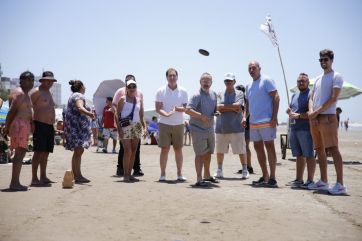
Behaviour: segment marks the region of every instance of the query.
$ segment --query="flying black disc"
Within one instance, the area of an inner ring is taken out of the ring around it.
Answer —
[[[209,52],[208,51],[203,49],[199,49],[199,53],[202,55],[207,56],[209,56]]]

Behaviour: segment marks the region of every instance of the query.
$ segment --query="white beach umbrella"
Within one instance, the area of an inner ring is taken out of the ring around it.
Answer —
[[[125,86],[125,84],[122,80],[118,79],[115,79],[111,80],[105,80],[100,83],[97,89],[93,95],[93,104],[97,115],[100,116],[102,115],[103,109],[106,103],[106,98],[109,97],[113,97],[116,91],[120,88]]]

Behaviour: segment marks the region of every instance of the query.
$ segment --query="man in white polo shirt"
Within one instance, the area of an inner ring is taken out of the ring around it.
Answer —
[[[161,149],[160,158],[161,175],[159,181],[166,181],[166,168],[168,155],[172,143],[174,149],[177,168],[177,181],[185,181],[186,179],[182,174],[183,153],[182,155],[184,123],[183,112],[185,112],[188,101],[188,96],[185,89],[177,84],[178,74],[176,70],[170,67],[166,72],[167,84],[166,86],[162,87],[157,91],[155,103],[156,112],[160,115],[159,124],[159,139],[158,144]]]

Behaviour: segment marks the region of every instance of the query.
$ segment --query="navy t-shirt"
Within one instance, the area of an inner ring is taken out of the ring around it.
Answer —
[[[290,105],[290,110],[291,108],[292,112],[299,113],[304,113],[308,112],[308,102],[309,94],[310,90],[308,88],[306,91],[302,92],[298,92],[293,95],[292,98]],[[292,130],[310,130],[309,121],[308,119],[295,119],[295,121],[291,121],[290,125]]]

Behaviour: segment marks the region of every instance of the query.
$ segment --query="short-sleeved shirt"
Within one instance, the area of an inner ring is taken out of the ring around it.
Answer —
[[[112,107],[105,106],[103,110],[103,127],[106,128],[116,128],[115,121],[115,116],[113,112]]]
[[[177,88],[173,90],[169,88],[168,84],[167,86],[162,87],[157,91],[155,99],[155,102],[162,102],[163,108],[166,112],[168,112],[172,111],[175,106],[180,107],[187,104],[188,102],[188,95],[185,89],[177,84]],[[172,116],[167,117],[160,115],[159,119],[159,123],[162,123],[168,125],[179,125],[184,123],[184,121],[183,112],[176,112],[171,115]]]
[[[243,132],[245,131],[241,123],[242,121],[242,112],[223,112],[217,117],[216,122],[216,126],[215,133],[220,134],[238,133]],[[244,103],[244,95],[242,91],[236,90],[234,92],[230,93],[226,92],[222,92],[217,95],[218,99],[218,100],[217,104],[232,105],[230,104],[238,103],[241,107]]]
[[[271,121],[272,116],[273,112],[273,103],[272,98],[269,93],[276,90],[275,82],[270,78],[266,76],[261,76],[258,80],[254,80],[251,84],[246,85],[246,99],[248,100],[248,104],[250,116],[250,124],[266,123]]]
[[[314,85],[312,90],[313,102],[313,108],[314,110],[320,107],[330,99],[332,95],[333,88],[337,88],[341,89],[343,85],[343,79],[341,75],[337,72],[332,71],[332,72],[325,74],[320,75],[316,77]],[[330,106],[327,110],[324,111],[320,114],[335,114],[336,112],[336,103],[337,105],[336,101],[334,104]]]
[[[121,87],[123,88],[119,88],[114,95],[113,100],[113,105],[117,106],[119,101],[120,100],[122,96],[126,95],[126,87]],[[137,89],[136,97],[142,101],[143,101],[143,93],[139,90]]]
[[[290,108],[292,112],[299,113],[304,113],[308,112],[308,102],[310,90],[308,89],[302,92],[298,92],[294,94],[293,95],[291,99]],[[296,119],[290,123],[291,130],[305,130],[309,131],[310,130],[309,121],[308,119]]]
[[[199,119],[191,116],[189,124],[190,124],[190,128],[191,132],[213,132],[214,128],[214,114],[216,110],[217,102],[217,96],[215,92],[211,90],[208,93],[200,89],[198,93],[192,96],[189,101],[187,108],[193,109],[194,110],[209,118],[209,122],[208,125],[207,125]]]

